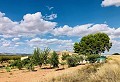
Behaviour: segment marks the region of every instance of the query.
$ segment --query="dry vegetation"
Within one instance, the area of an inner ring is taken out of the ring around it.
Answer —
[[[71,71],[63,74],[59,76],[56,76],[49,81],[52,82],[120,82],[120,68],[119,70],[120,66],[120,56],[110,56],[109,58],[108,56],[107,63],[103,64],[97,64],[89,65],[83,68],[84,69],[79,69],[75,71]]]
[[[107,62],[108,63],[102,64],[91,64],[93,65],[88,64],[84,65],[80,65],[75,67],[67,68],[67,67],[66,65],[64,70],[55,71],[57,70],[55,69],[39,69],[37,66],[37,71],[33,72],[32,71],[30,72],[27,70],[22,70],[14,69],[10,71],[12,72],[7,72],[4,70],[0,70],[0,82],[2,81],[3,82],[120,82],[120,76],[119,78],[120,74],[120,56],[119,56],[115,55],[117,56],[112,56],[108,57]]]

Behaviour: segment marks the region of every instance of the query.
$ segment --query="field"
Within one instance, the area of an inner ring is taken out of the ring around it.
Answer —
[[[0,69],[0,81],[5,82],[120,82],[120,69],[119,71],[120,65],[120,56],[110,56],[107,61],[108,61],[107,63],[100,65],[99,64],[95,65],[91,65],[87,64],[85,65],[81,65],[74,67],[68,68],[66,65],[64,70],[60,70],[56,71],[57,67],[56,69],[40,69],[39,67],[35,67],[35,69],[38,71],[31,71],[29,72],[28,70],[22,69],[24,70],[12,69],[11,72],[6,72],[6,70],[4,69]],[[61,66],[60,68],[62,68]]]

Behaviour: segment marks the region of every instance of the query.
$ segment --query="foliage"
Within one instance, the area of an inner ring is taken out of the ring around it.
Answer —
[[[11,60],[18,60],[22,57],[20,56],[18,56],[14,55],[16,56],[6,55],[0,55],[0,60],[1,62]]]
[[[40,66],[41,68],[42,64],[47,64],[47,61],[50,50],[49,48],[45,48],[43,51],[38,48],[37,47],[34,51],[34,53],[32,57],[33,60],[35,64]]]
[[[23,69],[22,61],[21,60],[17,60],[10,64],[11,67],[17,67],[20,71],[22,67]]]
[[[58,57],[58,55],[54,50],[53,53],[52,52],[50,59],[49,57],[49,62],[52,66],[53,64],[53,67],[58,67],[59,62]]]
[[[90,34],[86,36],[82,37],[81,41],[79,43],[75,43],[74,46],[74,52],[81,54],[86,54],[84,55],[91,54],[100,54],[105,52],[106,50],[109,51],[110,47],[111,49],[112,43],[110,43],[110,39],[107,34],[103,33],[97,33],[95,34]]]
[[[120,55],[119,53],[113,53],[115,54],[111,54],[114,55]]]
[[[73,67],[77,65],[78,64],[77,59],[77,58],[73,56],[69,56],[68,58],[67,56],[67,61],[68,67]]]
[[[63,62],[59,63],[63,66],[64,69],[64,66],[66,63],[67,62]]]
[[[90,61],[90,63],[95,63],[97,60],[98,57],[99,59],[100,55],[96,54],[91,54],[93,55],[88,55],[87,58],[88,61]]]
[[[35,65],[39,65],[41,67],[43,62],[42,61],[40,55],[41,52],[39,48],[36,48],[34,51],[34,53],[32,57],[32,59]]]
[[[84,59],[82,55],[79,55],[76,54],[72,55],[76,60],[79,65],[81,61],[82,63]]]
[[[9,67],[7,67],[5,68],[7,72],[10,72],[11,68]]]
[[[25,66],[29,71],[33,71],[34,70],[34,66],[35,66],[34,62],[31,58]]]
[[[43,52],[42,59],[43,59],[43,63],[46,64],[47,64],[47,60],[50,50],[50,48],[45,48]]]
[[[63,55],[62,53],[62,58],[60,59],[65,60],[67,59],[68,56],[69,58],[69,54],[64,53]]]

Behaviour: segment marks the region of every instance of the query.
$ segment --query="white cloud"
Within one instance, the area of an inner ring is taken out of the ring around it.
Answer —
[[[3,34],[0,36],[7,37],[8,39],[8,35],[10,37],[29,35],[41,34],[49,32],[55,27],[57,23],[55,22],[47,21],[43,19],[41,12],[38,12],[34,14],[27,14],[23,16],[23,20],[22,20],[19,22],[14,22],[7,17],[5,17],[5,14],[0,12],[0,34]]]
[[[58,48],[54,50],[64,50],[66,48],[72,50],[73,42],[72,40],[65,40],[53,38],[54,39],[44,39],[38,38],[34,38],[32,39],[27,42],[29,46],[30,45],[32,47],[50,47],[50,45],[56,45],[54,46]],[[60,47],[60,45],[61,45],[61,46]]]
[[[120,5],[120,0],[106,0],[102,1],[102,4],[100,4],[104,7],[109,6],[114,6],[119,7]]]
[[[6,47],[10,46],[10,43],[5,43],[1,46]]]
[[[19,38],[13,38],[12,41],[19,41],[21,39]]]
[[[46,20],[52,20],[56,18],[57,18],[57,14],[52,14],[50,15],[42,17]]]
[[[107,33],[111,38],[116,38],[120,37],[120,28],[115,28],[117,29],[109,27],[107,24],[84,24],[86,25],[81,25],[73,27],[69,27],[68,25],[62,26],[64,27],[55,28],[53,31],[53,35],[58,36],[65,36],[63,35],[70,36],[76,36],[80,37],[84,36],[88,34],[94,33],[101,32]]]
[[[85,24],[87,25],[83,25],[72,27],[67,26],[69,25],[65,25],[62,27],[56,28],[53,30],[53,34],[56,35],[61,35],[74,36],[80,36],[85,34],[83,33],[86,33],[88,29],[92,24]]]

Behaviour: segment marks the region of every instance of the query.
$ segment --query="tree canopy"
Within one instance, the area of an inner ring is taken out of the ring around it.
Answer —
[[[74,45],[74,52],[76,53],[83,54],[87,55],[85,54],[100,54],[106,52],[104,51],[109,51],[109,50],[112,46],[112,42],[111,44],[110,39],[108,35],[104,33],[98,33],[94,34],[90,34],[86,36],[82,37],[81,41],[78,43],[76,42]]]

